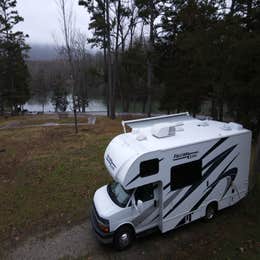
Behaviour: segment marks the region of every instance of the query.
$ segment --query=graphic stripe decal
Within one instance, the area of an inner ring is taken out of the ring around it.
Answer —
[[[142,175],[139,173],[138,175],[134,177],[131,181],[128,182],[126,186],[127,186],[133,182]],[[159,158],[159,163],[164,159],[164,158],[160,159]]]
[[[206,157],[206,156],[212,152],[225,141],[229,138],[227,137],[223,138],[222,138],[207,151],[200,159],[202,159]],[[138,174],[138,175],[134,177],[131,181],[128,182],[126,186],[127,186],[133,182],[140,177],[140,174]],[[167,185],[162,188],[165,189],[169,187],[170,185],[170,183],[167,184]],[[206,167],[210,164],[208,162],[208,165],[204,167],[206,168],[208,168]],[[160,159],[159,162],[163,160],[164,159]]]
[[[163,190],[167,189],[170,185],[171,183],[170,181],[168,184],[163,187]]]
[[[203,181],[209,177],[209,176],[221,163],[234,149],[237,145],[234,145],[220,154],[212,160],[210,161],[211,165],[202,177],[201,181],[196,183],[192,185],[180,200],[174,205],[172,209],[171,209],[165,214],[163,218],[165,218],[177,207],[196,189]]]
[[[203,159],[213,151],[219,146],[226,140],[227,140],[228,137],[224,137],[226,138],[222,138],[208,150],[201,158],[202,159]]]
[[[138,175],[134,177],[131,181],[128,182],[127,186],[133,182],[138,178],[140,177],[140,174],[138,174]]]
[[[226,171],[227,169],[238,156],[238,153],[228,164],[220,174],[219,177],[207,188],[209,189],[202,197],[193,207],[190,211],[191,212],[197,209],[201,204],[208,196],[211,192],[216,186],[220,180],[226,177],[231,177],[232,181],[235,179],[237,173],[237,169],[236,167],[232,168],[227,171]],[[224,189],[226,190],[228,188]],[[223,194],[222,197],[224,196]],[[225,190],[224,193],[225,194]]]
[[[227,136],[226,138],[222,138],[207,151],[200,159],[201,160],[203,159],[212,152],[226,140],[229,138]],[[162,188],[165,190],[166,189],[170,186],[171,182],[170,182]]]
[[[213,159],[203,166],[202,170],[207,169],[205,168],[209,168],[207,167],[212,164],[213,163],[215,163],[213,162],[217,159],[215,158]],[[235,146],[236,146],[236,145],[235,144]]]
[[[214,189],[217,185],[220,180],[226,177],[231,177],[228,179],[232,180],[229,182],[229,180],[226,188],[222,196],[222,199],[230,187],[232,182],[235,178],[237,173],[237,168],[235,167],[227,171],[226,170],[230,165],[237,157],[236,155],[235,157],[225,168],[219,176],[215,182],[210,185],[209,189],[201,198],[193,207],[190,211],[188,215],[192,212],[198,209],[199,207],[203,202],[210,194]],[[182,218],[176,226],[176,227],[181,225],[184,224],[185,224],[185,220],[186,216]]]
[[[176,190],[163,204],[164,209],[165,208],[179,195],[182,190],[183,189],[178,189],[180,190]]]
[[[138,226],[139,225],[143,222],[157,210],[159,208],[155,208],[154,205],[152,205],[149,207],[138,216],[132,221],[134,225],[134,226]]]
[[[238,156],[240,154],[238,153],[228,164],[220,174],[219,177],[209,186],[215,185],[215,183],[219,181],[221,179],[222,179],[223,176],[226,177],[228,172],[231,170],[231,169],[226,172],[227,169]],[[232,169],[234,169],[233,167]]]
[[[163,204],[163,208],[166,208],[177,196],[181,193],[182,189],[178,189],[180,190],[176,190]],[[159,216],[159,214],[156,215],[158,216],[156,216],[151,220],[149,224],[156,220]]]
[[[157,214],[149,223],[149,224],[155,221],[159,216],[159,214]]]

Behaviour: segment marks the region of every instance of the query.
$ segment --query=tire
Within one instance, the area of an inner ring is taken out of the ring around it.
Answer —
[[[215,218],[217,211],[217,206],[213,203],[211,204],[209,204],[206,209],[205,218],[206,221],[210,221]]]
[[[134,239],[134,232],[132,228],[128,226],[122,226],[115,232],[114,237],[114,247],[118,250],[120,251],[125,249],[131,246]]]

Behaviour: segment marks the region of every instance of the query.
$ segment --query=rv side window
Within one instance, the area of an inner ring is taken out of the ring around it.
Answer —
[[[199,160],[191,162],[175,166],[171,168],[171,190],[174,190],[182,188],[193,184],[200,180],[202,176],[202,161],[200,160]]]
[[[136,202],[139,200],[144,201],[142,202],[148,201],[154,198],[154,185],[152,184],[147,184],[149,185],[145,185],[137,188],[137,190],[135,192],[135,198]]]
[[[144,161],[140,163],[140,176],[143,177],[144,177],[156,174],[159,172],[159,159],[152,159],[150,160]]]

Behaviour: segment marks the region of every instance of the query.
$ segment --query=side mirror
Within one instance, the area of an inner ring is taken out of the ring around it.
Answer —
[[[143,202],[140,200],[138,200],[137,203],[137,209],[140,210],[141,210],[143,206]]]

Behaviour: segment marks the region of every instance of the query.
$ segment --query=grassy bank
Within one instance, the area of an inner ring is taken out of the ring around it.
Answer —
[[[104,184],[110,180],[109,176],[106,172],[103,163],[103,154],[106,146],[113,136],[121,131],[119,121],[113,121],[103,118],[98,118],[95,126],[86,126],[80,127],[80,133],[75,135],[72,127],[42,127],[3,130],[0,131],[0,170],[0,240],[11,238],[17,239],[36,229],[46,229],[52,226],[74,223],[86,218],[93,194],[96,188]],[[34,121],[38,123],[49,122],[51,118],[40,118]],[[22,118],[23,124],[30,124],[33,118]],[[14,123],[16,119],[12,119]]]

